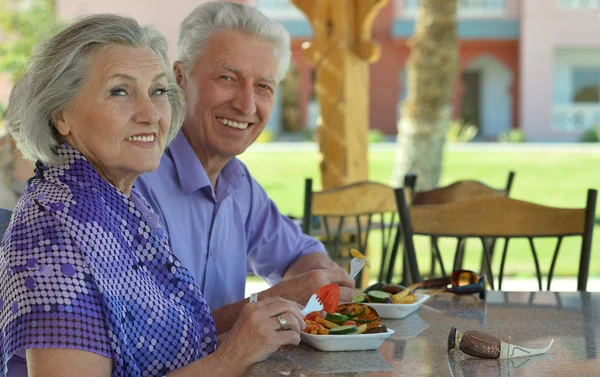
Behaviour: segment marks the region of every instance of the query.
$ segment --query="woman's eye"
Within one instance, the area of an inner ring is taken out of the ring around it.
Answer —
[[[154,90],[153,95],[164,95],[168,93],[168,89],[164,88],[158,88]]]
[[[121,88],[117,88],[115,89],[111,89],[110,91],[110,95],[113,96],[123,96],[127,95],[127,93],[125,89]]]

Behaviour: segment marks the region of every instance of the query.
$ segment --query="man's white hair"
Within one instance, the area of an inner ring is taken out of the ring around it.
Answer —
[[[281,24],[270,19],[253,6],[237,3],[222,1],[215,1],[205,3],[195,8],[184,20],[180,26],[178,42],[177,60],[181,63],[186,74],[192,74],[195,63],[204,50],[211,36],[218,32],[236,30],[272,44],[278,52],[280,60],[276,79],[279,83],[285,76],[289,67],[291,58],[291,44],[289,34]]]

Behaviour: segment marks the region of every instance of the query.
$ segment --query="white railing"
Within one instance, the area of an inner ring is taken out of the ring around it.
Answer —
[[[303,13],[297,8],[288,0],[254,0],[254,5],[262,12],[269,17],[275,19],[296,19],[305,17]]]
[[[600,125],[600,103],[598,104],[581,104],[559,105],[554,105],[552,111],[552,128],[557,131],[572,132],[580,132],[588,129],[595,125]]]
[[[507,15],[508,10],[507,5],[507,0],[458,0],[458,12],[459,16],[474,17],[488,17],[492,16],[494,17]],[[404,0],[404,16],[415,16],[419,6],[420,0]]]
[[[576,10],[585,10],[587,9],[592,10],[596,10],[600,9],[600,0],[556,0],[557,5],[559,9]]]

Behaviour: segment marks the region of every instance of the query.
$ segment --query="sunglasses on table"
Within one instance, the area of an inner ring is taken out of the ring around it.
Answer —
[[[485,299],[485,286],[486,274],[480,275],[472,271],[466,270],[458,270],[453,272],[450,276],[425,280],[418,283],[419,288],[432,289],[437,289],[441,292],[449,292],[457,294],[471,294],[478,293],[481,299]]]

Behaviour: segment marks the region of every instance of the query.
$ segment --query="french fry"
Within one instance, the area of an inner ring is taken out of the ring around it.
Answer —
[[[307,326],[304,331],[304,332],[312,334],[312,330],[315,329],[317,330],[317,334],[320,335],[327,335],[329,334],[329,330],[319,323],[308,320],[305,320],[305,323]]]
[[[391,295],[393,305],[394,304],[402,303],[402,299],[403,301],[408,296],[410,292],[408,289],[405,289],[397,294]]]
[[[340,326],[332,322],[326,320],[320,317],[318,317],[314,319],[317,323],[323,326],[328,329],[334,328]]]
[[[416,300],[416,295],[412,293],[407,296],[401,299],[397,302],[392,301],[394,302],[392,303],[403,304],[411,304],[415,302]]]
[[[370,263],[367,257],[365,256],[357,250],[352,248],[350,251],[351,255],[355,258],[359,259],[360,260],[366,260],[366,267],[370,268]]]
[[[391,295],[392,299],[392,303],[406,303],[404,302],[399,302],[403,299],[411,294],[411,292],[418,288],[422,286],[424,284],[421,282],[417,282],[407,287],[407,288],[400,292],[396,294]]]
[[[367,328],[367,324],[363,324],[359,326],[358,327],[358,334],[360,334],[364,333]]]

